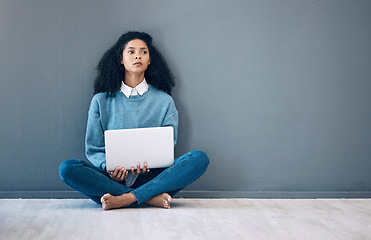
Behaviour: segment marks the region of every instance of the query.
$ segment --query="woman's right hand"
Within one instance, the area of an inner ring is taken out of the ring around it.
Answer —
[[[116,169],[112,172],[110,172],[110,175],[111,179],[117,182],[121,182],[125,180],[128,175],[128,171],[124,168],[116,167]]]

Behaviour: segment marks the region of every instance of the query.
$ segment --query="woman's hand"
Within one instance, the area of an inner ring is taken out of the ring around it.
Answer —
[[[151,170],[147,169],[147,164],[145,161],[144,166],[142,170],[140,168],[140,164],[138,161],[137,166],[136,172],[134,167],[131,168],[131,170],[132,174],[134,175],[135,173],[140,174],[145,174],[149,172]]]
[[[110,172],[110,175],[111,179],[117,182],[121,182],[124,181],[128,174],[128,171],[124,168],[116,167],[116,169],[112,172]]]

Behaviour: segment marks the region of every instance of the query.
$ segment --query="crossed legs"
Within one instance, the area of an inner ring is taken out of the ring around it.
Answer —
[[[183,155],[183,156],[174,160],[174,165],[161,171],[158,175],[151,179],[143,183],[134,183],[133,189],[112,180],[106,172],[96,167],[89,163],[78,160],[68,160],[62,163],[59,169],[60,176],[67,185],[87,196],[97,203],[102,203],[102,208],[106,210],[116,208],[127,207],[137,202],[139,204],[146,203],[153,206],[159,207],[170,208],[171,196],[196,180],[205,172],[209,163],[209,159],[205,153],[201,151],[194,151]]]

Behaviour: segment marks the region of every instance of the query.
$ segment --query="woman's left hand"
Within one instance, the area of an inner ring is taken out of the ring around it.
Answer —
[[[137,164],[137,168],[135,172],[135,168],[133,166],[131,169],[132,174],[134,175],[135,173],[140,174],[145,174],[149,172],[151,170],[147,169],[147,164],[145,161],[143,169],[141,170],[139,161]]]

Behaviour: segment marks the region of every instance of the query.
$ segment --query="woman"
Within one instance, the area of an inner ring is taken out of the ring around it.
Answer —
[[[136,168],[126,169],[118,167],[112,172],[106,173],[104,137],[104,130],[170,126],[174,128],[174,145],[177,141],[178,119],[178,114],[173,100],[170,95],[174,85],[173,78],[163,57],[153,45],[151,36],[141,32],[129,32],[122,35],[116,43],[103,56],[98,65],[98,75],[94,85],[95,95],[92,100],[89,111],[85,143],[86,147],[86,155],[90,163],[79,160],[67,160],[60,165],[59,172],[62,180],[69,186],[87,196],[97,203],[101,203],[104,210],[125,207],[135,204],[139,205],[143,203],[158,207],[169,208],[172,197],[179,191],[199,178],[206,170],[210,160],[203,151],[194,151],[186,154],[174,160],[174,165],[168,168],[148,170],[145,163],[142,170],[139,162]]]

